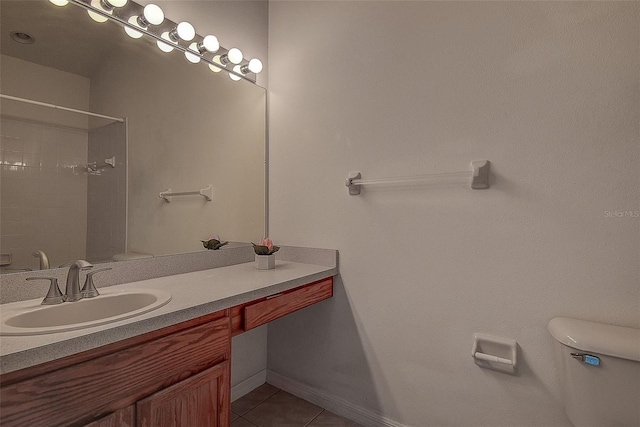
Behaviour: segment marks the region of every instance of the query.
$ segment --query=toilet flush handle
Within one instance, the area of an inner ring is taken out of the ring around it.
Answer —
[[[571,353],[571,356],[576,359],[591,365],[595,366],[599,366],[600,362],[600,361],[599,357],[584,353]]]

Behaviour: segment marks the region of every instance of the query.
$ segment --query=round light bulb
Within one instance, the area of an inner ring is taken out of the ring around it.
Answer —
[[[192,63],[196,63],[200,62],[201,58],[197,55],[188,51],[185,51],[185,56],[188,61]],[[189,49],[193,50],[194,51],[198,51],[198,47],[196,42],[194,42],[189,45]]]
[[[176,29],[178,35],[182,40],[187,41],[191,41],[195,36],[195,28],[189,23],[184,21],[179,23]]]
[[[210,70],[216,73],[219,73],[221,70],[221,68],[214,66],[216,65],[209,64],[208,67],[209,65]],[[214,56],[212,61],[217,64],[220,64],[223,68],[223,66],[220,59],[220,55],[215,55],[217,56]]]
[[[91,18],[92,19],[97,22],[100,23],[106,22],[109,19],[105,17],[92,11],[88,11],[88,13]]]
[[[107,3],[113,7],[122,7],[126,5],[128,1],[129,0],[106,0]]]
[[[161,8],[154,4],[149,4],[144,7],[143,14],[144,18],[152,25],[160,25],[164,20],[164,14]]]
[[[241,77],[231,73],[229,73],[229,77],[234,81],[238,81],[241,80]],[[241,65],[235,65],[237,66],[233,67],[233,71],[234,71],[240,74],[241,73],[240,66]]]
[[[220,47],[218,39],[214,36],[212,35],[208,35],[206,36],[205,36],[202,42],[202,46],[209,52],[216,52],[219,48]]]
[[[161,36],[161,38],[167,41],[166,43],[161,41],[157,41],[157,45],[159,49],[166,53],[172,52],[171,51],[175,48],[170,44],[177,44],[170,40],[169,36],[169,32],[163,32]]]
[[[261,61],[257,58],[254,58],[249,61],[248,67],[249,71],[250,71],[256,74],[260,73],[263,69],[263,65]]]
[[[51,3],[57,6],[64,6],[68,4],[68,0],[49,0]]]
[[[135,39],[141,38],[144,34],[140,32],[126,26],[124,28],[126,34]],[[133,25],[139,27],[138,23],[137,16],[133,16],[129,18],[128,22]]]
[[[239,64],[241,63],[243,59],[243,55],[239,48],[232,48],[227,52],[227,57],[231,63],[235,64]]]
[[[88,15],[95,21],[101,23],[105,22],[109,19],[108,18],[91,10],[87,10]],[[108,11],[103,8],[101,4],[100,0],[91,0],[91,6],[92,6],[105,12],[109,14],[113,13],[111,12],[113,11]]]

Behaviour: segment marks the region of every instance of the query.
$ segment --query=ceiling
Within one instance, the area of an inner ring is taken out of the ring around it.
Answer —
[[[45,0],[0,0],[0,53],[38,64],[47,66],[90,78],[102,61],[110,56],[110,52],[125,43],[131,43],[135,41],[127,36],[121,27],[111,22],[97,23],[90,18],[84,9],[70,4],[61,8]],[[13,40],[9,34],[15,31],[29,34],[36,39],[34,44],[22,44]],[[138,42],[150,42],[142,38]]]

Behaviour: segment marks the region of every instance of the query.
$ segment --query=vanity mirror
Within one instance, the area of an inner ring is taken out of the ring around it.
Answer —
[[[84,9],[71,3],[61,8],[45,0],[0,0],[1,56],[0,90],[1,94],[107,115],[111,120],[5,99],[1,99],[2,171],[0,190],[2,233],[0,241],[3,272],[40,268],[41,258],[31,256],[43,250],[52,268],[79,258],[94,262],[107,261],[124,252],[155,256],[204,250],[200,242],[215,233],[226,241],[249,241],[265,234],[265,193],[266,91],[249,80],[232,81],[226,73],[213,73],[206,63],[192,64],[178,48],[168,54],[157,48],[156,40],[146,36],[135,39],[128,36],[120,25],[113,22],[95,23]],[[209,187],[210,201],[200,196],[171,197],[169,203],[158,195],[162,192],[198,192]]]

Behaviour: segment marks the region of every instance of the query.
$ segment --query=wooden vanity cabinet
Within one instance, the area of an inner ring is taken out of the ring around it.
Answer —
[[[194,412],[188,416],[210,419],[206,426],[228,427],[230,412],[230,326],[228,310],[197,319],[31,368],[3,375],[0,391],[1,423],[3,427],[16,426],[100,426],[184,426],[199,425],[186,422],[182,424],[154,423],[158,419],[183,420],[184,402],[189,402],[188,409]],[[136,422],[128,424],[132,412]]]
[[[149,427],[228,427],[230,423],[230,370],[231,336],[238,334],[333,296],[333,278],[331,277],[281,293],[125,340],[25,369],[0,376],[0,424],[4,427],[20,426]]]

